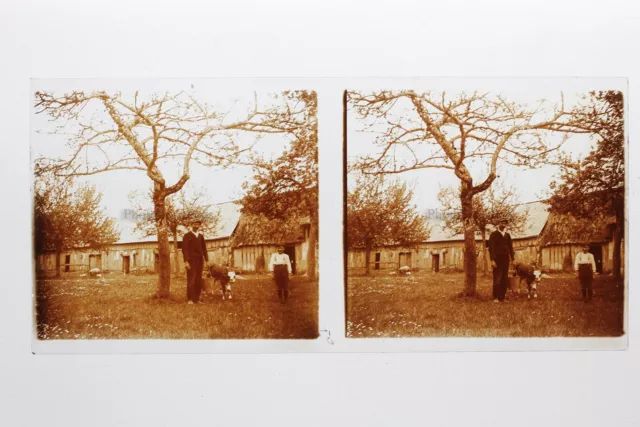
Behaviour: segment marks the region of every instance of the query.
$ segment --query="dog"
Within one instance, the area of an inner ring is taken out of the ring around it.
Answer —
[[[213,279],[214,286],[216,282],[220,282],[223,302],[225,300],[231,300],[233,296],[231,284],[235,283],[236,275],[234,271],[230,271],[229,266],[220,266],[213,264],[209,266],[209,277]]]
[[[519,280],[520,286],[524,280],[527,285],[527,291],[529,299],[538,297],[537,290],[537,284],[543,275],[540,270],[536,269],[534,265],[527,264],[519,262],[514,262],[514,268],[513,279]],[[509,282],[512,291],[514,290],[513,286],[515,285],[511,279]]]

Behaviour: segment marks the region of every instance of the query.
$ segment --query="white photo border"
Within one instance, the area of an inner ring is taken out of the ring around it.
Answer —
[[[159,353],[182,354],[237,353],[382,353],[496,351],[623,350],[627,349],[629,332],[629,215],[637,205],[629,196],[629,91],[627,77],[440,77],[285,78],[213,78],[202,77],[173,79],[32,79],[30,97],[35,89],[51,83],[84,87],[104,87],[131,88],[142,81],[156,85],[219,84],[249,90],[271,91],[290,90],[309,90],[318,93],[319,180],[320,197],[319,252],[319,337],[315,339],[227,340],[38,340],[32,324],[32,352],[37,355],[56,354],[122,354]],[[404,89],[452,88],[497,89],[532,82],[565,90],[621,90],[625,96],[625,132],[627,160],[627,217],[625,235],[625,278],[624,335],[620,337],[602,338],[412,338],[346,338],[345,333],[345,286],[343,230],[343,109],[342,98],[345,90]],[[32,253],[24,253],[31,266]],[[34,283],[32,268],[28,280]]]

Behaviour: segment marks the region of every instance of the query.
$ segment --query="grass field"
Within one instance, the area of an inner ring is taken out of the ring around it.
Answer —
[[[289,302],[281,306],[275,292],[275,285],[269,275],[244,276],[249,280],[237,280],[233,287],[233,300],[223,301],[220,296],[218,283],[213,293],[204,293],[199,305],[187,305],[185,279],[172,279],[171,297],[166,300],[155,300],[156,276],[126,276],[120,273],[111,273],[101,280],[71,275],[58,279],[48,279],[38,280],[36,286],[36,307],[37,335],[39,339],[234,339],[250,338],[309,339],[318,337],[318,284],[295,276],[291,278]]]
[[[593,279],[594,296],[592,302],[585,304],[581,298],[579,283],[575,276],[568,274],[552,274],[552,279],[543,279],[538,285],[538,299],[528,300],[526,294],[508,294],[506,303],[493,303],[490,278],[478,277],[478,296],[473,298],[458,296],[463,286],[463,273],[451,273],[418,272],[408,276],[399,276],[381,272],[369,277],[349,275],[348,279],[347,324],[347,336],[352,337],[418,337],[467,336],[490,337],[544,337],[619,336],[623,334],[624,287],[622,282],[614,282],[610,276],[599,276]]]

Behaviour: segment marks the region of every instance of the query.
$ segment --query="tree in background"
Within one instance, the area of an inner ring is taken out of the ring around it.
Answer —
[[[76,91],[62,95],[39,91],[35,95],[35,113],[48,115],[55,126],[54,134],[63,134],[72,153],[65,159],[38,159],[39,167],[44,171],[50,171],[61,176],[87,176],[115,170],[139,171],[147,175],[153,186],[152,196],[159,255],[158,298],[169,297],[171,277],[169,231],[166,198],[179,191],[190,178],[190,168],[193,161],[209,167],[227,167],[243,162],[243,155],[250,152],[253,145],[239,147],[236,136],[239,131],[285,133],[274,126],[260,127],[260,123],[268,116],[276,124],[278,106],[268,107],[268,113],[259,111],[258,102],[246,113],[236,114],[222,113],[186,92],[142,95],[137,91],[129,96],[119,92],[111,93],[99,90],[90,92]],[[180,176],[175,182],[169,183],[162,168],[174,170],[176,163],[181,167]]]
[[[56,261],[56,277],[60,277],[61,269],[61,257],[63,252],[74,249],[100,249],[118,240],[119,234],[114,220],[106,216],[100,205],[102,195],[91,185],[74,186],[68,179],[63,181],[50,176],[37,176],[34,192],[34,246],[35,254],[39,255],[49,252],[54,252]]]
[[[167,225],[173,240],[174,262],[174,272],[177,277],[180,273],[179,260],[178,238],[182,230],[188,229],[193,220],[200,220],[202,224],[201,228],[202,232],[215,232],[220,220],[220,212],[210,206],[205,189],[189,189],[187,185],[179,191],[166,198],[166,211]],[[136,221],[136,230],[146,237],[156,235],[157,230],[153,213],[152,200],[152,191],[146,196],[137,191],[133,191],[128,195],[133,207],[134,217]]]
[[[254,174],[253,181],[245,184],[245,194],[240,203],[243,207],[243,213],[279,221],[280,224],[300,224],[300,219],[309,218],[309,237],[307,253],[307,275],[311,281],[317,279],[316,264],[316,250],[318,239],[318,145],[317,122],[317,93],[309,91],[293,91],[283,93],[287,108],[269,111],[262,117],[262,123],[247,130],[263,132],[284,132],[293,136],[292,142],[282,155],[275,159],[253,158]]]
[[[380,150],[377,154],[362,157],[358,163],[361,171],[368,174],[398,174],[406,171],[436,168],[450,170],[460,181],[459,196],[465,248],[464,257],[465,280],[463,294],[472,297],[476,292],[477,255],[475,248],[476,227],[473,211],[473,198],[490,187],[496,178],[499,162],[518,166],[533,167],[553,160],[551,155],[560,148],[570,133],[589,133],[581,119],[565,109],[563,96],[555,106],[543,101],[534,108],[510,101],[497,94],[476,92],[470,93],[461,92],[452,96],[444,92],[381,91],[364,94],[352,91],[348,95],[350,104],[368,131],[376,134],[375,141]],[[487,174],[480,180],[475,180],[469,167],[483,165]],[[564,137],[553,143],[545,137],[549,131],[562,133]]]
[[[412,201],[413,192],[402,181],[386,182],[383,176],[367,176],[357,179],[352,191],[347,194],[347,244],[350,249],[365,249],[365,274],[370,275],[370,255],[373,248],[392,244],[411,245],[426,240],[429,234],[424,216],[419,213]]]
[[[613,276],[617,279],[621,279],[621,249],[624,230],[625,188],[625,149],[624,126],[624,104],[623,93],[616,91],[601,91],[590,94],[590,103],[581,109],[580,113],[585,125],[590,128],[597,139],[596,146],[583,161],[573,161],[566,157],[559,177],[551,186],[553,193],[549,200],[552,212],[572,215],[576,217],[593,221],[604,216],[615,216],[613,260]]]
[[[509,230],[516,233],[523,230],[529,212],[525,209],[519,209],[519,198],[514,187],[507,187],[500,181],[496,181],[496,183],[485,191],[473,198],[473,219],[478,233],[481,237],[482,241],[483,267],[483,275],[488,275],[488,261],[486,243],[486,236],[491,227],[495,228],[500,221],[505,220],[509,223]],[[462,234],[464,230],[464,225],[459,197],[459,191],[450,187],[440,189],[438,197],[443,207],[444,217],[444,228],[449,230],[454,234]]]
[[[304,239],[304,234],[300,226],[306,222],[306,218],[299,218],[293,215],[289,215],[285,218],[272,218],[262,215],[243,214],[233,234],[231,246],[236,247],[244,245],[258,245],[261,249],[261,254],[256,258],[255,271],[258,272],[266,271],[268,254],[265,255],[264,248],[265,243],[276,245],[285,245],[293,243],[297,243]]]

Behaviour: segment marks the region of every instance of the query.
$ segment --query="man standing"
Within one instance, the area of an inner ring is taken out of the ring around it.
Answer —
[[[498,229],[492,233],[489,238],[489,252],[491,260],[491,264],[493,269],[493,294],[494,302],[504,302],[505,295],[508,285],[508,279],[509,267],[514,258],[514,252],[511,237],[506,231],[507,221],[503,220],[498,223]]]
[[[578,276],[581,285],[583,298],[585,302],[590,302],[593,293],[592,288],[593,275],[596,270],[596,263],[593,254],[589,253],[589,245],[584,245],[581,252],[576,255],[574,263],[574,268]]]
[[[208,257],[205,240],[203,234],[198,231],[202,223],[198,220],[194,220],[191,224],[191,230],[184,235],[182,243],[182,249],[187,275],[187,292],[188,304],[198,303],[202,289],[202,274],[205,262],[208,262]]]
[[[288,299],[288,289],[289,275],[292,271],[292,269],[289,256],[284,253],[284,246],[278,246],[277,253],[272,254],[269,265],[269,270],[273,272],[273,276],[275,280],[278,294],[281,304],[285,304]]]

